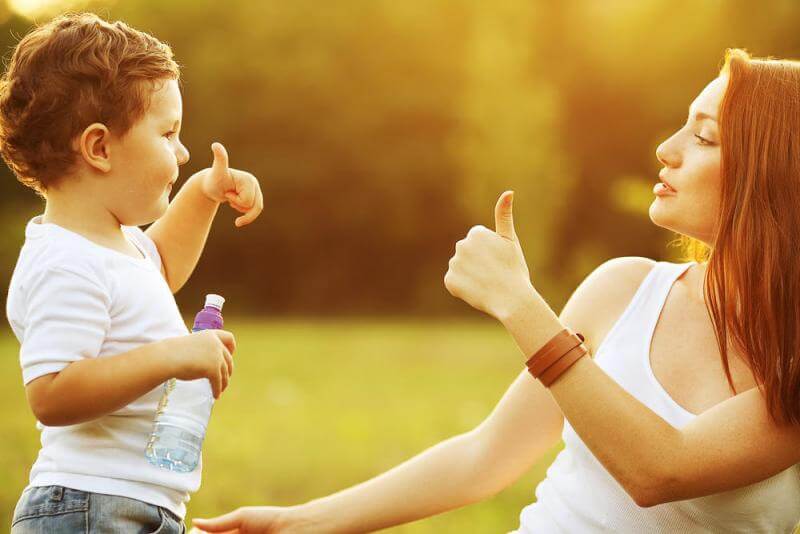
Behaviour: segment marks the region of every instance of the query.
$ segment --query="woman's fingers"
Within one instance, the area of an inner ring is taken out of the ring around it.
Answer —
[[[241,522],[239,509],[227,514],[211,519],[194,519],[193,524],[206,532],[223,533],[233,532],[238,533]]]

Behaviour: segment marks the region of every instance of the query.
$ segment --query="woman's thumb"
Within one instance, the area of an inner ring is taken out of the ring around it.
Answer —
[[[501,236],[512,240],[516,240],[512,211],[514,191],[505,191],[499,198],[495,207],[495,232]]]

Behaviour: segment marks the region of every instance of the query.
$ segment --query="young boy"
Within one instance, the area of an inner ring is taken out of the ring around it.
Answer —
[[[120,22],[108,23],[93,14],[65,15],[30,32],[18,43],[0,86],[0,152],[17,177],[46,199],[44,214],[30,221],[8,293],[7,316],[21,345],[20,358],[27,399],[39,423],[42,446],[14,514],[12,533],[35,532],[181,532],[189,493],[199,489],[200,469],[183,475],[153,466],[145,459],[145,448],[162,391],[161,384],[173,376],[183,380],[208,378],[216,398],[226,388],[233,366],[234,337],[226,331],[188,332],[173,297],[194,270],[220,202],[226,202],[241,213],[235,225],[246,225],[258,216],[264,205],[258,181],[251,174],[228,168],[227,153],[220,143],[213,144],[213,166],[191,176],[170,205],[168,196],[189,153],[179,140],[182,109],[178,68],[167,45]],[[145,233],[137,227],[156,221]]]

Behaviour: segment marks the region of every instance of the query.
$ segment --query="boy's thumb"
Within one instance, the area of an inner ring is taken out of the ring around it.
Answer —
[[[505,191],[499,198],[495,207],[495,232],[501,236],[512,240],[516,240],[512,211],[514,191]]]
[[[228,167],[228,156],[227,152],[225,148],[222,144],[218,142],[214,142],[211,146],[212,152],[214,157],[213,161],[212,168],[216,170],[226,170]]]

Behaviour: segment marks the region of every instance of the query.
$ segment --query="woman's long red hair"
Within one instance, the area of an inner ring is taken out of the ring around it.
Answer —
[[[732,391],[736,393],[728,364],[729,341],[743,354],[764,397],[771,417],[778,424],[800,424],[800,62],[770,59],[758,59],[739,49],[729,49],[721,72],[730,78],[719,111],[721,142],[721,209],[712,249],[688,237],[682,239],[688,258],[707,262],[705,299],[712,318],[725,372]]]

